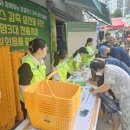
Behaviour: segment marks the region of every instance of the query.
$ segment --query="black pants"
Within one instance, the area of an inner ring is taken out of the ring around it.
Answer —
[[[20,101],[22,109],[24,115],[24,119],[26,119],[27,113],[27,109],[26,111],[24,102]]]

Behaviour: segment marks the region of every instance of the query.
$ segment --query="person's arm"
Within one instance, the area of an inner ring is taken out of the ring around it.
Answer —
[[[75,69],[76,67],[77,61],[73,61],[73,65]]]
[[[76,70],[77,65],[76,67],[78,60],[79,62],[80,58],[79,52],[73,59],[73,65]]]
[[[114,70],[113,72],[111,67],[107,67],[104,74],[104,78],[103,85],[99,86],[99,88],[97,88],[97,89],[93,91],[93,94],[101,93],[106,92],[112,87],[112,83],[114,85],[116,81],[116,76],[114,72]],[[108,64],[108,66],[109,66],[109,65]]]
[[[19,77],[19,84],[22,85],[29,85],[31,82],[33,75],[33,73],[32,73],[30,65],[28,63],[24,63],[19,67],[18,71]]]
[[[55,80],[59,81],[60,80],[60,76],[59,73],[58,73],[54,74],[52,78]],[[57,67],[52,66],[54,67],[52,67],[53,72],[57,71],[58,72],[58,71]]]
[[[106,92],[111,88],[111,85],[109,84],[104,84],[102,85],[96,89],[92,91],[92,94],[97,95],[95,94]]]
[[[96,54],[94,53],[90,54],[86,54],[89,59],[91,57]]]
[[[121,52],[120,54],[121,51],[119,47],[112,47],[111,49],[111,53],[110,51],[112,57],[113,57],[117,59],[121,60]]]
[[[24,91],[27,86],[30,85],[33,75],[31,69],[30,65],[26,63],[24,63],[19,67],[18,71],[19,77],[19,81],[20,91],[23,98],[24,96]]]

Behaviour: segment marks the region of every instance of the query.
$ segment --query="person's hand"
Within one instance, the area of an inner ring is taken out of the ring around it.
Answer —
[[[93,90],[92,93],[93,95],[97,96],[97,94],[96,90]]]
[[[92,94],[95,89],[94,88],[90,88],[89,90],[90,94],[91,92]]]
[[[95,89],[94,88],[90,88],[89,91],[90,93],[96,96],[97,96],[97,93]]]
[[[98,51],[97,48],[94,52],[95,55],[98,54]]]

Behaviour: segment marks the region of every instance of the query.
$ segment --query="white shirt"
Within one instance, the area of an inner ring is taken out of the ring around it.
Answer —
[[[74,57],[74,61],[77,62],[79,61],[81,57],[79,53]]]
[[[104,83],[109,84],[111,84],[111,88],[115,95],[117,99],[119,99],[125,96],[129,96],[128,95],[130,92],[130,76],[121,68],[115,65],[108,64],[107,66],[106,64],[106,67],[104,75]]]

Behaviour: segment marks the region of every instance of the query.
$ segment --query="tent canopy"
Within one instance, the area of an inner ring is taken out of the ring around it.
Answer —
[[[123,28],[125,24],[123,20],[122,22],[122,20],[118,18],[114,18],[113,20],[112,18],[112,28],[115,29]]]
[[[109,25],[108,24],[107,28],[112,29],[119,29],[124,27],[125,26],[125,22],[122,20],[118,18],[113,18],[112,21],[112,25],[111,26]],[[104,29],[105,27],[105,25],[103,25],[102,24],[101,29]]]

